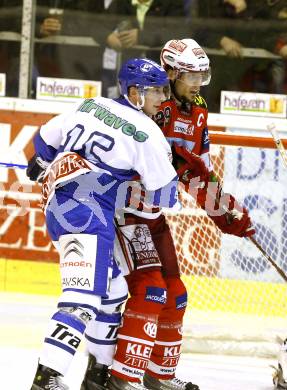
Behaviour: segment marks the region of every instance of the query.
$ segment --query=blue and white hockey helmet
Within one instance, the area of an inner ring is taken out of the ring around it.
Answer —
[[[127,96],[129,87],[133,86],[145,88],[167,86],[169,85],[169,80],[166,72],[160,65],[153,61],[148,59],[140,58],[132,58],[123,64],[120,70],[118,75],[118,79],[120,87],[120,92],[123,96]]]

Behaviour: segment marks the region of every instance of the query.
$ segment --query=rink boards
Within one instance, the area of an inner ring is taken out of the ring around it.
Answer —
[[[257,314],[263,315],[285,317],[286,309],[280,305],[273,298],[275,294],[279,296],[287,296],[287,286],[284,284],[253,281],[236,280],[194,276],[182,276],[186,285],[190,286],[189,295],[189,308],[205,311],[218,311],[234,313]],[[58,264],[53,263],[29,261],[9,259],[0,259],[0,291],[11,292],[18,292],[47,295],[58,295],[60,292],[60,274]],[[194,292],[201,290],[208,294],[204,300],[198,301]],[[237,299],[226,307],[225,303],[230,300],[230,290]],[[252,296],[252,302],[246,300],[246,296]],[[220,295],[216,295],[220,290]]]

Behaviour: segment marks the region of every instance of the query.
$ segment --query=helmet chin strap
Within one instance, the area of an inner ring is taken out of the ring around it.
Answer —
[[[127,94],[124,94],[124,98],[128,101],[130,105],[139,111],[142,111],[143,108],[145,103],[145,99],[144,92],[141,90],[137,90],[139,91],[139,95],[142,102],[141,105],[138,100],[136,104],[132,103]]]
[[[140,104],[138,100],[137,105],[137,106],[139,110],[142,110],[144,106],[145,102],[145,96],[143,90],[139,90],[139,95],[142,103]]]

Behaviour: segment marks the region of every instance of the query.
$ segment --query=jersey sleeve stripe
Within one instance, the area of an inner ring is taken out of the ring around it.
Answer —
[[[38,156],[42,159],[49,162],[53,160],[57,153],[57,151],[53,146],[49,145],[47,145],[41,136],[40,133],[37,133],[34,138],[33,140],[34,146],[37,156]]]

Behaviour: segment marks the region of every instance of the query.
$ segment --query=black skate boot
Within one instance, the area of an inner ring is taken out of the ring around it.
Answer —
[[[284,378],[283,373],[282,367],[279,363],[277,368],[273,366],[271,367],[275,369],[275,371],[273,374],[273,380],[274,388],[277,389],[287,389],[287,383]]]
[[[56,371],[48,367],[39,364],[35,376],[31,389],[32,390],[69,390],[68,386],[64,384],[61,380],[62,375]]]
[[[147,373],[145,373],[143,381],[145,387],[150,390],[159,390],[157,389],[166,390],[200,390],[198,386],[197,385],[190,382],[186,382],[181,380],[177,378],[175,378],[167,380],[160,379],[153,377]]]
[[[146,390],[146,386],[145,388],[141,383],[133,382],[126,381],[115,376],[111,375],[108,382],[108,387],[106,387],[110,390]]]
[[[108,371],[108,366],[101,364],[97,363],[96,359],[93,355],[89,354],[88,364],[84,379],[83,380],[80,390],[102,390],[107,389]]]
[[[273,380],[274,388],[279,389],[287,389],[287,339],[284,341],[279,339],[278,341],[282,344],[281,345],[278,357],[278,367],[272,367],[276,370],[275,371],[273,375]]]

